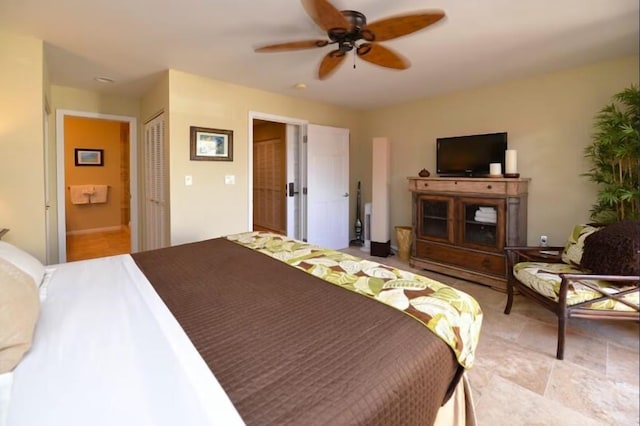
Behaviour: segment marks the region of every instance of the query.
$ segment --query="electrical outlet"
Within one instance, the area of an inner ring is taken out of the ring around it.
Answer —
[[[543,247],[547,247],[548,245],[548,237],[545,235],[541,235],[540,238],[540,246]]]

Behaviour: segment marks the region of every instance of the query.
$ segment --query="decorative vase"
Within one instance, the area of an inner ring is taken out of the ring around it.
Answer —
[[[398,256],[401,260],[405,261],[409,261],[411,253],[412,237],[412,227],[408,226],[396,226],[396,236],[398,244]]]
[[[417,174],[421,177],[428,177],[430,176],[430,172],[426,169],[424,168]]]

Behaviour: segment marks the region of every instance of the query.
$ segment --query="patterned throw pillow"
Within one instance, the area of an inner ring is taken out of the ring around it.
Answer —
[[[564,263],[578,267],[580,267],[584,248],[584,242],[586,238],[595,232],[601,229],[600,228],[585,224],[580,224],[575,226],[567,241],[561,256]]]

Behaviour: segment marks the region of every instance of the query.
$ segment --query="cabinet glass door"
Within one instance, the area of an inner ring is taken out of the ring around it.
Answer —
[[[461,198],[459,202],[461,216],[461,228],[459,234],[460,239],[459,243],[470,247],[475,247],[485,249],[491,249],[495,251],[502,251],[504,247],[504,232],[502,224],[504,223],[504,201],[492,199],[491,200],[466,198]]]
[[[418,237],[447,241],[452,241],[453,231],[452,222],[454,204],[452,199],[448,197],[430,196],[420,196],[419,201],[418,232]]]

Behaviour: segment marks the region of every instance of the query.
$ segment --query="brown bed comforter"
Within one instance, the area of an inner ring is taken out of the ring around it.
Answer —
[[[221,238],[133,254],[134,259],[178,321],[215,375],[247,425],[345,425],[428,425],[432,423],[449,390],[458,381],[461,370],[451,349],[435,335],[411,317],[388,306],[330,284],[281,262]]]

